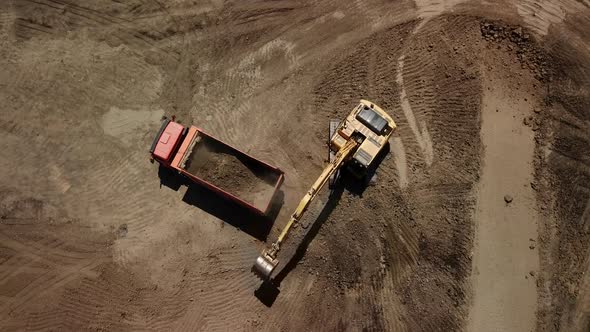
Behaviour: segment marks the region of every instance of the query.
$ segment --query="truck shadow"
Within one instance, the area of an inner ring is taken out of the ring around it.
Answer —
[[[269,307],[273,305],[280,292],[279,288],[281,283],[286,277],[299,263],[304,256],[311,242],[316,236],[324,223],[338,205],[345,190],[355,195],[361,196],[367,187],[377,181],[376,173],[379,166],[385,158],[390,150],[388,143],[377,156],[371,167],[367,171],[365,179],[359,180],[347,171],[343,171],[339,180],[332,189],[327,201],[315,221],[312,222],[311,227],[304,237],[302,241],[298,246],[295,253],[283,268],[270,280],[264,281],[258,289],[254,293],[260,302]]]
[[[177,192],[183,184],[187,189],[182,199],[186,203],[194,206],[208,213],[252,236],[261,241],[265,241],[283,204],[284,194],[281,189],[271,203],[271,208],[267,216],[261,216],[236,203],[221,196],[217,193],[205,187],[191,181],[166,167],[160,166],[158,173],[160,180],[160,185],[166,186]]]

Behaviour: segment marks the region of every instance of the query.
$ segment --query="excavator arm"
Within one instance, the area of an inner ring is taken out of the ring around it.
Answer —
[[[323,171],[319,177],[304,196],[291,216],[287,224],[277,239],[268,250],[264,251],[257,259],[252,269],[257,274],[264,279],[268,279],[278,263],[277,256],[282,243],[286,238],[293,226],[299,222],[310,204],[317,196],[323,187],[329,180],[329,179],[355,151],[358,145],[354,139],[350,139],[346,143],[337,153],[334,158]]]

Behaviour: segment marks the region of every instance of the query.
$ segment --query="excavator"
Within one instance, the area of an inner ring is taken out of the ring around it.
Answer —
[[[292,229],[301,219],[310,204],[317,196],[326,183],[335,183],[340,170],[345,166],[359,180],[363,178],[379,153],[388,143],[388,141],[396,127],[394,120],[384,111],[372,102],[365,100],[360,100],[360,102],[344,120],[334,125],[330,124],[330,138],[329,142],[330,156],[330,161],[319,177],[303,197],[276,241],[257,258],[252,268],[254,273],[264,280],[269,280],[278,263],[277,257],[283,243]]]

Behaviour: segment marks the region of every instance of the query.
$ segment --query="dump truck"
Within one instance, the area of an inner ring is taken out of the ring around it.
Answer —
[[[340,122],[330,121],[330,139],[328,143],[330,152],[330,160],[318,178],[301,200],[276,241],[255,260],[252,270],[255,274],[264,280],[271,279],[273,272],[278,264],[278,254],[289,233],[300,220],[311,203],[317,196],[327,182],[331,186],[335,185],[341,169],[345,168],[355,177],[360,180],[364,178],[368,170],[374,163],[379,153],[387,146],[389,139],[396,127],[394,120],[380,107],[367,100],[360,100],[359,104],[355,107],[345,119]]]
[[[234,202],[260,215],[267,215],[284,179],[284,172],[278,168],[256,158],[218,139],[199,128],[195,126],[186,127],[172,119],[165,118],[150,148],[150,159],[159,163],[164,167],[171,169],[190,180],[213,191],[222,197]]]

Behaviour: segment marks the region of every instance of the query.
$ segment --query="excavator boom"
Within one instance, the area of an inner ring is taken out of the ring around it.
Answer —
[[[349,140],[338,152],[334,158],[323,171],[319,177],[304,196],[291,216],[287,224],[279,236],[276,242],[273,243],[271,248],[258,257],[253,267],[253,271],[263,279],[269,278],[278,263],[276,257],[282,242],[284,241],[293,225],[299,222],[302,216],[307,209],[309,205],[317,196],[321,190],[328,181],[331,175],[335,173],[341,166],[354,152],[359,143],[353,140]]]
[[[354,140],[350,140],[337,154],[333,161],[328,165],[300,202],[298,206],[292,215],[288,223],[281,233],[275,244],[280,245],[286,237],[293,224],[299,222],[303,214],[307,209],[310,203],[316,198],[318,193],[328,181],[330,177],[354,151],[358,144]]]

